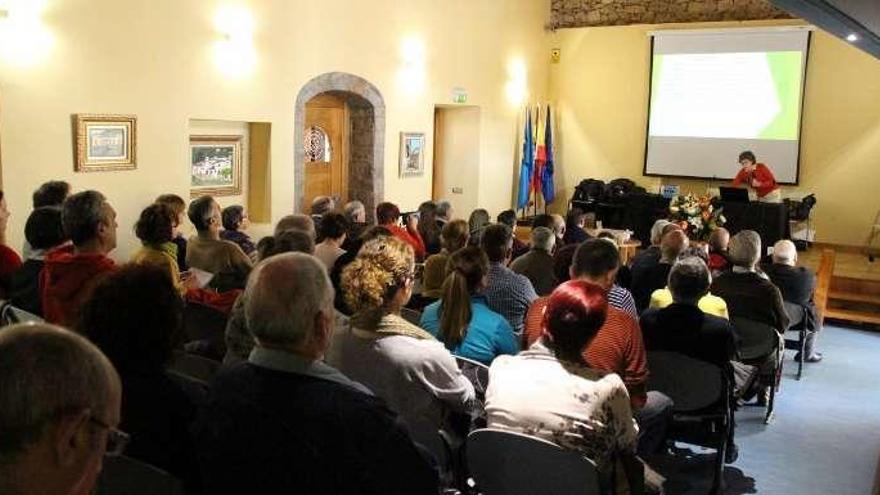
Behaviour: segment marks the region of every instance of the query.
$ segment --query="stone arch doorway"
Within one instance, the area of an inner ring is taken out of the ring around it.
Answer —
[[[306,180],[305,133],[306,105],[317,97],[328,95],[344,101],[348,111],[349,130],[347,141],[347,185],[348,197],[342,200],[359,200],[364,203],[369,217],[377,204],[384,199],[384,150],[385,108],[384,101],[377,88],[368,81],[355,75],[341,72],[332,72],[317,76],[305,84],[298,94],[295,106],[294,149],[294,186],[295,190],[294,209],[300,213],[310,206],[303,203]]]

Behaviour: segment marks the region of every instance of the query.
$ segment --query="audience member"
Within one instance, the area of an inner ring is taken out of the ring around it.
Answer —
[[[432,201],[425,201],[419,205],[418,212],[419,217],[418,230],[423,240],[426,250],[426,255],[432,255],[440,252],[441,248],[441,239],[440,237],[442,226],[437,220],[436,211],[437,213],[437,205]]]
[[[529,251],[529,245],[516,237],[517,220],[516,213],[512,210],[505,210],[497,215],[497,222],[508,226],[513,233],[513,249],[512,260],[515,260],[522,255]]]
[[[727,253],[730,236],[729,232],[724,227],[719,227],[712,231],[708,240],[709,254],[709,259],[708,266],[713,276],[717,276],[722,272],[727,270],[730,266]]]
[[[417,215],[408,215],[405,220],[406,226],[402,227],[397,224],[401,216],[399,208],[394,203],[384,202],[378,205],[376,211],[377,223],[392,233],[392,235],[402,240],[412,246],[417,260],[420,261],[424,259],[426,254],[425,244],[418,231],[419,221]]]
[[[310,215],[315,216],[322,217],[336,208],[335,200],[328,196],[317,196],[312,201],[310,208]]]
[[[565,244],[579,244],[591,238],[591,237],[584,229],[586,219],[586,215],[580,208],[572,208],[568,213],[566,217],[566,226],[563,240]]]
[[[0,423],[2,430],[0,445],[0,493],[7,495],[85,495],[91,493],[101,470],[103,457],[119,455],[125,447],[127,435],[119,430],[121,393],[120,380],[110,363],[96,347],[80,336],[58,327],[41,324],[11,326],[0,331]]]
[[[424,309],[420,325],[445,343],[448,349],[459,356],[489,365],[496,356],[503,354],[515,354],[519,347],[511,326],[504,317],[490,309],[480,291],[485,285],[489,262],[485,254],[478,247],[470,246],[457,251],[450,256],[448,274],[443,285],[443,294],[441,300],[433,303]]]
[[[121,267],[102,281],[85,304],[77,328],[78,332],[86,336],[105,353],[120,375],[122,384],[121,428],[129,433],[131,440],[127,455],[163,469],[183,481],[189,493],[200,493],[200,479],[193,440],[189,432],[206,392],[205,386],[193,380],[167,370],[175,348],[182,343],[183,302],[178,295],[166,268],[148,264],[130,264]]]
[[[41,184],[39,188],[34,191],[32,197],[32,204],[34,209],[47,206],[56,207],[61,207],[70,194],[71,190],[70,184],[64,181],[59,181],[53,180]]]
[[[31,248],[30,256],[12,276],[10,287],[10,299],[16,307],[38,316],[43,316],[40,286],[40,274],[43,268],[46,254],[68,241],[64,234],[61,216],[61,208],[44,205],[33,210],[27,220],[25,227],[25,237]]]
[[[315,224],[310,216],[302,214],[293,214],[282,217],[278,222],[274,230],[274,236],[285,231],[294,230],[303,231],[309,234],[313,241],[317,238]]]
[[[189,239],[187,247],[187,262],[188,266],[214,274],[211,282],[211,286],[220,290],[225,290],[243,287],[249,273],[253,265],[252,261],[237,244],[220,239],[221,215],[219,206],[212,196],[204,196],[191,201],[188,210],[188,217],[197,230],[197,234]]]
[[[353,200],[346,204],[342,210],[348,222],[348,229],[345,240],[341,248],[346,251],[350,251],[358,241],[361,235],[367,229],[366,209],[363,203],[357,200]]]
[[[553,220],[553,225],[552,229],[556,237],[556,245],[561,246],[565,244],[564,238],[566,233],[566,222],[565,218],[561,215],[557,214],[552,214],[551,216]]]
[[[183,296],[190,287],[195,287],[196,280],[193,276],[182,279],[177,262],[177,247],[172,241],[176,234],[174,212],[168,205],[160,203],[154,203],[143,210],[135,226],[135,233],[142,243],[142,247],[133,255],[131,261],[135,263],[143,263],[156,265],[162,267],[170,276],[178,293]]]
[[[220,233],[220,238],[237,244],[245,254],[249,256],[252,260],[256,259],[256,247],[251,238],[246,232],[250,226],[250,221],[248,216],[241,205],[232,205],[223,209],[221,214],[223,229]]]
[[[696,305],[705,313],[729,320],[729,316],[726,302],[721,298],[712,294],[707,289],[707,293],[702,296]],[[663,308],[667,307],[673,303],[673,297],[670,289],[667,284],[665,288],[656,290],[652,293],[649,308]],[[695,257],[702,261],[708,268],[709,257],[703,246],[690,246],[679,256],[679,260],[690,257]]]
[[[764,266],[764,271],[776,287],[780,290],[783,300],[797,306],[799,310],[794,315],[789,314],[790,326],[797,328],[802,324],[807,330],[805,346],[806,362],[818,362],[822,360],[822,354],[815,351],[815,343],[817,332],[821,329],[813,298],[816,285],[815,275],[807,268],[796,266],[798,257],[795,245],[789,240],[780,240],[774,246],[772,257],[772,264]],[[797,354],[795,359],[800,360],[801,356]]]
[[[239,364],[216,377],[196,431],[207,494],[278,493],[336,494],[341,493],[437,494],[438,476],[383,401],[372,395],[369,390],[323,362],[333,331],[333,290],[322,264],[314,257],[299,253],[286,253],[261,262],[250,277],[245,294],[245,312],[248,324],[258,343],[247,362]]]
[[[6,234],[10,212],[8,211],[6,201],[2,191],[0,191],[0,299],[4,299],[8,297],[13,275],[22,265],[22,261],[18,254],[7,245]]]
[[[181,273],[189,269],[186,263],[186,251],[187,243],[186,238],[182,231],[182,227],[186,220],[186,211],[187,207],[185,202],[180,196],[173,194],[163,194],[158,197],[155,202],[167,205],[172,209],[176,221],[175,226],[176,233],[172,241],[177,246],[177,258],[178,268]]]
[[[526,276],[532,284],[535,291],[540,297],[549,294],[558,284],[554,271],[554,259],[552,253],[556,244],[556,237],[552,231],[544,227],[538,227],[531,230],[531,248],[528,253],[511,262],[510,269],[514,272]]]
[[[546,214],[538,214],[533,217],[531,228],[544,227],[553,230],[555,221],[552,215],[544,213]]]
[[[236,299],[228,318],[224,336],[226,351],[222,363],[227,366],[246,361],[255,345],[254,337],[248,329],[244,311],[245,303],[244,293]],[[259,259],[261,261],[276,255],[291,252],[298,252],[308,254],[314,254],[315,246],[313,238],[306,232],[298,230],[286,230],[275,236],[262,238],[258,245]],[[265,244],[261,250],[259,244]]]
[[[594,367],[619,374],[627,385],[634,408],[641,408],[647,400],[646,389],[647,369],[645,352],[637,319],[631,311],[631,296],[622,288],[619,295],[610,296],[619,260],[616,248],[606,241],[601,239],[593,239],[585,242],[578,248],[570,268],[570,274],[573,280],[580,280],[589,282],[600,287],[608,293],[608,315],[597,337],[585,351],[584,359]],[[529,310],[524,338],[526,345],[531,345],[541,337],[542,319],[550,298],[546,297],[536,300]]]
[[[655,290],[665,288],[669,272],[674,262],[688,246],[689,242],[687,236],[679,229],[674,229],[663,235],[660,247],[661,256],[657,264],[648,263],[634,264],[632,268],[632,282],[633,294],[638,312],[643,312],[649,305],[651,296]]]
[[[650,351],[673,351],[720,366],[726,370],[729,366],[729,361],[735,358],[737,353],[734,333],[728,320],[714,315],[699,308],[698,303],[703,300],[708,293],[711,282],[711,275],[704,261],[696,257],[684,257],[675,263],[670,272],[668,284],[673,303],[665,307],[646,310],[641,317],[640,322],[646,349]]]
[[[453,218],[453,208],[450,202],[446,200],[441,200],[436,203],[437,207],[436,218],[438,225],[441,229],[446,223],[450,222]]]
[[[342,289],[349,307],[354,312],[349,324],[335,331],[326,362],[351,378],[365,385],[399,414],[417,440],[436,440],[438,429],[443,425],[447,411],[467,412],[475,396],[473,385],[461,374],[453,356],[427,332],[404,319],[399,314],[410,298],[414,281],[414,256],[411,246],[394,237],[377,238],[365,244],[354,261],[346,267],[342,275]]]
[[[480,246],[483,233],[486,227],[491,224],[491,218],[487,210],[480,208],[471,212],[468,220],[470,237],[469,244],[475,246]]]
[[[760,322],[769,325],[782,334],[788,327],[789,320],[784,308],[782,296],[779,289],[762,274],[757,273],[756,268],[761,254],[761,240],[756,231],[744,230],[731,237],[728,256],[733,266],[730,271],[726,272],[715,278],[711,286],[712,292],[726,301],[730,317],[738,317]]]
[[[344,295],[341,289],[341,275],[344,268],[354,260],[362,247],[365,243],[379,237],[391,237],[393,236],[390,230],[384,227],[376,225],[365,230],[352,248],[348,250],[337,259],[330,273],[330,278],[336,292],[334,303],[335,308],[344,315],[351,315],[351,311],[347,306],[344,299]]]
[[[488,278],[484,292],[486,302],[490,309],[502,315],[510,324],[517,335],[521,335],[524,327],[525,316],[531,303],[538,297],[529,279],[522,275],[515,273],[507,267],[512,253],[512,238],[511,231],[506,225],[494,224],[485,228],[482,236],[481,245],[489,260]]]
[[[570,269],[574,255],[580,244],[567,244],[557,248],[554,257],[554,274],[558,283],[563,283],[571,279]]]
[[[66,236],[72,241],[72,245],[53,250],[46,255],[40,281],[43,316],[49,322],[71,327],[77,321],[81,307],[89,298],[93,289],[107,273],[115,269],[115,263],[106,255],[115,248],[117,231],[116,212],[101,193],[89,190],[72,195],[65,200],[62,211],[62,223]]]
[[[528,349],[515,356],[498,357],[491,365],[486,400],[489,427],[536,436],[582,454],[597,464],[602,480],[607,484],[613,470],[615,454],[632,455],[635,449],[638,431],[634,423],[626,389],[620,376],[595,367],[589,360],[584,360],[584,351],[597,336],[606,318],[607,303],[603,289],[584,281],[570,281],[559,286],[550,296],[541,324],[541,339]]]
[[[630,264],[630,268],[634,270],[644,265],[650,266],[655,265],[659,262],[661,256],[660,249],[660,245],[666,226],[673,225],[668,219],[660,219],[654,222],[650,231],[650,246],[636,254],[633,258]]]
[[[617,276],[616,275],[615,283],[624,288],[630,290],[632,283],[632,273],[628,265],[621,264],[618,269]],[[607,230],[603,230],[598,233],[596,237],[611,242],[616,248],[620,249],[620,245],[618,242],[618,237],[612,232]]]
[[[458,219],[445,223],[441,231],[441,239],[442,249],[439,253],[429,256],[425,262],[422,281],[422,296],[428,299],[435,300],[442,297],[443,285],[447,275],[447,265],[451,254],[466,246],[469,238],[468,222]]]
[[[336,260],[346,251],[340,247],[345,243],[348,230],[348,222],[346,218],[342,213],[331,212],[324,215],[321,222],[321,237],[324,239],[314,247],[314,255],[325,264],[326,269],[331,270]]]

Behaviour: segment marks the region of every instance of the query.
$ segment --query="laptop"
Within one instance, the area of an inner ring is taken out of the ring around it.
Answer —
[[[746,203],[750,201],[749,197],[748,190],[744,188],[732,187],[725,187],[723,186],[719,188],[721,201],[730,202]]]

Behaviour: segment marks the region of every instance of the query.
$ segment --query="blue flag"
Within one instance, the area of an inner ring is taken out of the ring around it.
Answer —
[[[545,203],[552,203],[555,198],[554,171],[553,145],[552,140],[552,131],[551,112],[548,104],[546,115],[545,136],[545,146],[546,160],[542,170],[541,184],[542,194]]]
[[[530,109],[527,109],[526,120],[524,131],[523,149],[520,174],[517,206],[520,210],[528,205],[532,184],[534,163],[534,148]]]

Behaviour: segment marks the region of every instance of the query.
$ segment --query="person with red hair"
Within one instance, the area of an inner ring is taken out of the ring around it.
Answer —
[[[561,284],[550,296],[543,315],[540,338],[531,348],[514,356],[499,356],[492,362],[486,396],[486,409],[489,427],[531,435],[556,443],[564,448],[577,451],[596,462],[600,472],[609,476],[615,454],[632,455],[637,445],[638,429],[633,418],[626,386],[619,375],[594,369],[585,359],[584,350],[596,336],[604,323],[608,312],[608,304],[605,290],[596,285],[580,279]]]

